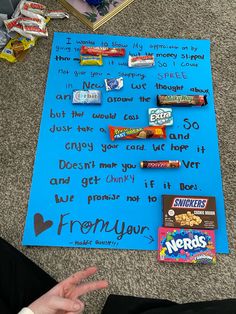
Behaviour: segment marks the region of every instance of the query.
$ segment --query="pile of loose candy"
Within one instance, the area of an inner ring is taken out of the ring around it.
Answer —
[[[38,38],[43,37],[48,37],[47,25],[50,19],[58,19],[69,18],[69,16],[66,12],[59,10],[55,11],[49,10],[48,11],[45,5],[39,3],[23,0],[21,0],[19,3],[10,19],[3,18],[3,22],[5,26],[0,28],[0,49],[3,48],[3,49],[0,53],[0,58],[6,60],[10,62],[16,62],[23,59],[30,48],[34,46]]]

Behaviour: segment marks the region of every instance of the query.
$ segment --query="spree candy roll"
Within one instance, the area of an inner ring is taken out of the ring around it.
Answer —
[[[145,127],[135,128],[119,127],[109,126],[111,140],[122,139],[120,140],[133,139],[156,139],[154,138],[165,139],[166,137],[166,133],[165,126],[155,126]]]

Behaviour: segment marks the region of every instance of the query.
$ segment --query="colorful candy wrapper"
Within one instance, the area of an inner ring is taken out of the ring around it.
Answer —
[[[73,96],[72,103],[75,104],[82,104],[97,105],[101,105],[101,92],[98,90],[90,90],[86,91],[82,90],[74,90],[73,92]]]
[[[149,108],[148,112],[149,116],[149,125],[153,126],[157,126],[164,125],[169,126],[173,125],[173,120],[172,109],[170,108]]]
[[[21,19],[21,17],[17,17],[17,18],[6,20],[4,22],[6,28],[8,32],[16,32],[22,36],[23,36],[31,40],[34,40],[34,36],[24,31],[23,26],[24,25],[19,24],[19,22]]]
[[[184,107],[188,107],[195,106],[199,107],[207,105],[207,96],[205,95],[157,95],[157,106],[169,106]]]
[[[7,32],[2,29],[0,29],[0,49],[4,48],[10,39],[10,38],[7,33]]]
[[[46,6],[42,4],[34,2],[28,1],[23,1],[20,6],[20,11],[22,15],[32,18],[40,18],[44,13],[46,9]]]
[[[60,10],[49,10],[45,12],[44,15],[45,16],[50,17],[52,19],[60,19],[69,18],[69,14],[67,12]]]
[[[107,79],[103,80],[105,81],[105,85],[106,91],[119,90],[123,87],[123,77],[119,77],[121,78]]]
[[[32,40],[29,39],[21,36],[22,35],[17,35],[17,36],[11,39],[10,40],[0,54],[0,58],[4,59],[12,63],[16,62],[21,60],[23,56],[25,56],[27,50],[35,45],[37,38],[35,38]]]
[[[13,31],[12,29],[19,24],[19,20],[21,19],[20,17],[16,17],[16,18],[4,20],[4,23],[7,31],[9,32]]]
[[[216,229],[218,225],[217,224],[216,199],[214,196],[201,196],[167,195],[162,195],[163,205],[163,227],[180,228],[205,229]]]
[[[166,135],[165,126],[155,126],[136,128],[119,127],[109,126],[111,140],[122,139],[120,140],[133,139],[156,139],[154,138],[165,139]]]
[[[116,48],[98,47],[92,47],[82,46],[81,49],[81,54],[85,54],[97,56],[99,55],[106,56],[114,57],[123,56],[125,55],[125,49],[121,48]]]
[[[102,57],[101,55],[99,56],[81,56],[80,59],[80,64],[83,65],[100,66],[104,65],[103,64]]]
[[[133,56],[129,55],[128,62],[128,66],[131,67],[137,67],[141,68],[146,67],[151,67],[155,65],[154,55],[138,56]]]
[[[34,36],[41,37],[48,37],[48,33],[47,28],[42,29],[37,26],[29,26],[23,25],[23,30],[27,35],[30,34]]]
[[[41,29],[45,29],[46,25],[46,22],[44,18],[42,16],[39,20],[39,18],[35,18],[23,17],[23,16],[19,18],[18,23],[24,26],[30,26],[39,27]]]
[[[213,230],[186,229],[174,228],[170,228],[160,227],[158,233],[158,260],[162,262],[178,262],[200,264],[216,264],[215,234]]]
[[[177,160],[155,160],[151,161],[141,161],[140,163],[140,167],[146,169],[144,168],[151,169],[175,169],[180,168],[181,164],[181,162]]]
[[[20,0],[20,1],[15,9],[15,10],[12,15],[11,17],[12,19],[17,17],[21,15],[21,8],[24,2],[25,4],[26,0]]]

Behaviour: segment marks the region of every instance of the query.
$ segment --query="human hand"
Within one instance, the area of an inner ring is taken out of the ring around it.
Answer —
[[[58,284],[42,296],[28,306],[35,314],[81,314],[84,309],[84,304],[78,298],[90,292],[108,287],[108,282],[104,280],[99,281],[95,281],[87,283],[80,283],[85,279],[91,276],[97,272],[97,267],[91,267],[76,273],[71,276]]]

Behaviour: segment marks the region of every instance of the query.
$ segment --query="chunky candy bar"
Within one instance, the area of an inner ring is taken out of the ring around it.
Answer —
[[[164,126],[148,127],[135,128],[119,127],[109,126],[110,132],[110,138],[113,140],[120,139],[124,140],[129,139],[147,139],[152,138],[150,139],[159,138],[165,139],[166,137],[165,127]]]
[[[83,65],[89,65],[93,66],[94,65],[101,66],[103,65],[102,56],[100,55],[98,56],[81,56],[80,59],[80,64]]]
[[[181,162],[177,160],[173,161],[169,160],[163,160],[161,161],[141,161],[140,164],[141,168],[160,168],[158,169],[167,168],[179,168],[181,166]]]
[[[156,126],[164,125],[169,126],[173,125],[173,120],[172,109],[170,108],[149,108],[148,112],[149,116],[149,125]]]
[[[121,77],[119,78],[109,79],[105,79],[105,85],[106,91],[118,90],[122,88],[123,86],[123,78]]]
[[[203,106],[207,105],[207,96],[205,95],[157,95],[157,106],[177,106],[181,107],[198,106]]]
[[[154,55],[138,56],[133,56],[129,55],[128,62],[128,66],[131,67],[140,67],[138,68],[147,67],[151,67],[155,65]]]
[[[162,262],[181,262],[185,263],[206,264],[216,264],[215,238],[215,234],[213,230],[204,230],[171,228],[167,228],[161,227],[158,232],[158,260]]]
[[[73,92],[73,96],[72,103],[75,104],[88,104],[93,105],[93,104],[97,105],[101,105],[101,92],[98,90],[90,90],[86,91],[80,90],[74,90]]]
[[[115,57],[120,56],[124,56],[125,54],[125,49],[121,48],[116,48],[98,47],[92,47],[82,46],[81,49],[81,54],[86,54],[96,56],[100,55],[105,56]]]
[[[163,226],[168,227],[194,228],[203,229],[217,229],[216,202],[215,197],[209,196],[189,196],[167,195],[163,195]]]

